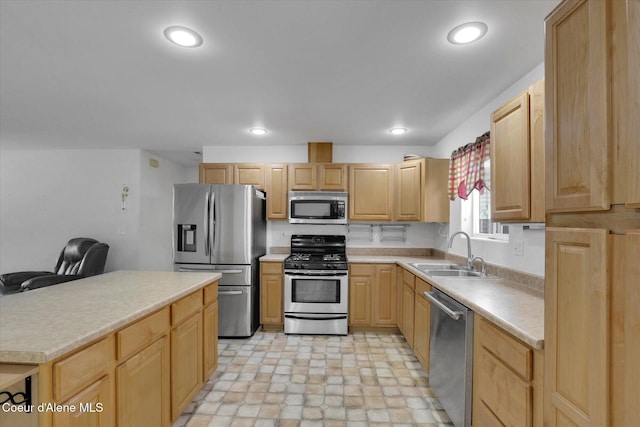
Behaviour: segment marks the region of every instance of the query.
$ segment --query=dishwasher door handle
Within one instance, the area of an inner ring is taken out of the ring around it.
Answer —
[[[429,292],[424,292],[424,296],[432,303],[446,313],[450,317],[455,320],[458,320],[464,313],[458,311],[454,311],[435,298],[433,293]]]

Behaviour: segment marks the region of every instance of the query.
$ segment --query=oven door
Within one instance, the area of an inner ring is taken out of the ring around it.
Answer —
[[[284,302],[284,313],[331,313],[346,314],[348,309],[348,271],[295,271],[289,272],[285,271]]]

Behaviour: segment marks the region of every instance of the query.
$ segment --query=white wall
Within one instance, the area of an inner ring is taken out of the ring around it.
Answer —
[[[522,226],[511,226],[510,231],[510,242],[493,241],[482,239],[472,239],[472,250],[474,255],[483,257],[487,262],[500,265],[517,270],[542,276],[544,275],[544,230],[523,230]],[[479,136],[490,129],[490,116],[493,111],[525,89],[531,84],[544,77],[544,62],[536,67],[478,111],[437,143],[434,147],[433,157],[450,157],[452,151],[461,146],[474,141]],[[463,204],[459,198],[451,204],[449,235],[461,230],[471,232],[471,224],[463,213],[464,209]],[[466,256],[467,248],[465,239],[456,237],[452,248],[447,250],[447,239],[441,237],[437,239],[436,247],[460,255]],[[523,256],[514,255],[514,242],[519,240],[523,242]]]
[[[169,183],[185,181],[187,173],[184,168],[159,158],[161,167],[151,171],[148,167],[148,152],[125,150],[5,150],[0,153],[0,273],[27,270],[51,270],[63,245],[72,237],[92,237],[110,245],[106,271],[125,269],[171,269],[171,191]],[[129,185],[129,195],[126,201],[126,210],[122,210],[121,193],[123,184]]]
[[[140,168],[141,177],[140,224],[139,270],[173,270],[172,230],[173,184],[191,182],[190,170],[181,165],[143,151],[141,155]],[[150,158],[158,161],[158,167],[151,167],[149,162]]]

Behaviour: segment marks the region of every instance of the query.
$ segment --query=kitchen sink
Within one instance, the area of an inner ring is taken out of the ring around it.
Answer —
[[[464,269],[460,265],[448,263],[410,263],[408,264],[416,268],[421,271],[425,272],[431,270],[460,270]]]
[[[442,270],[434,269],[436,270],[431,270],[423,271],[428,275],[434,277],[438,276],[442,277],[475,278],[496,278],[496,276],[489,274],[484,274],[478,271],[473,271],[465,269],[455,270]]]

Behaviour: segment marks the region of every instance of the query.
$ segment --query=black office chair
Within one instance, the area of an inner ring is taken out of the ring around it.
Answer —
[[[0,275],[0,281],[2,285],[0,289],[0,296],[54,285],[96,275],[103,274],[109,246],[90,238],[72,238],[61,251],[53,272],[45,271],[29,271],[10,273]]]

